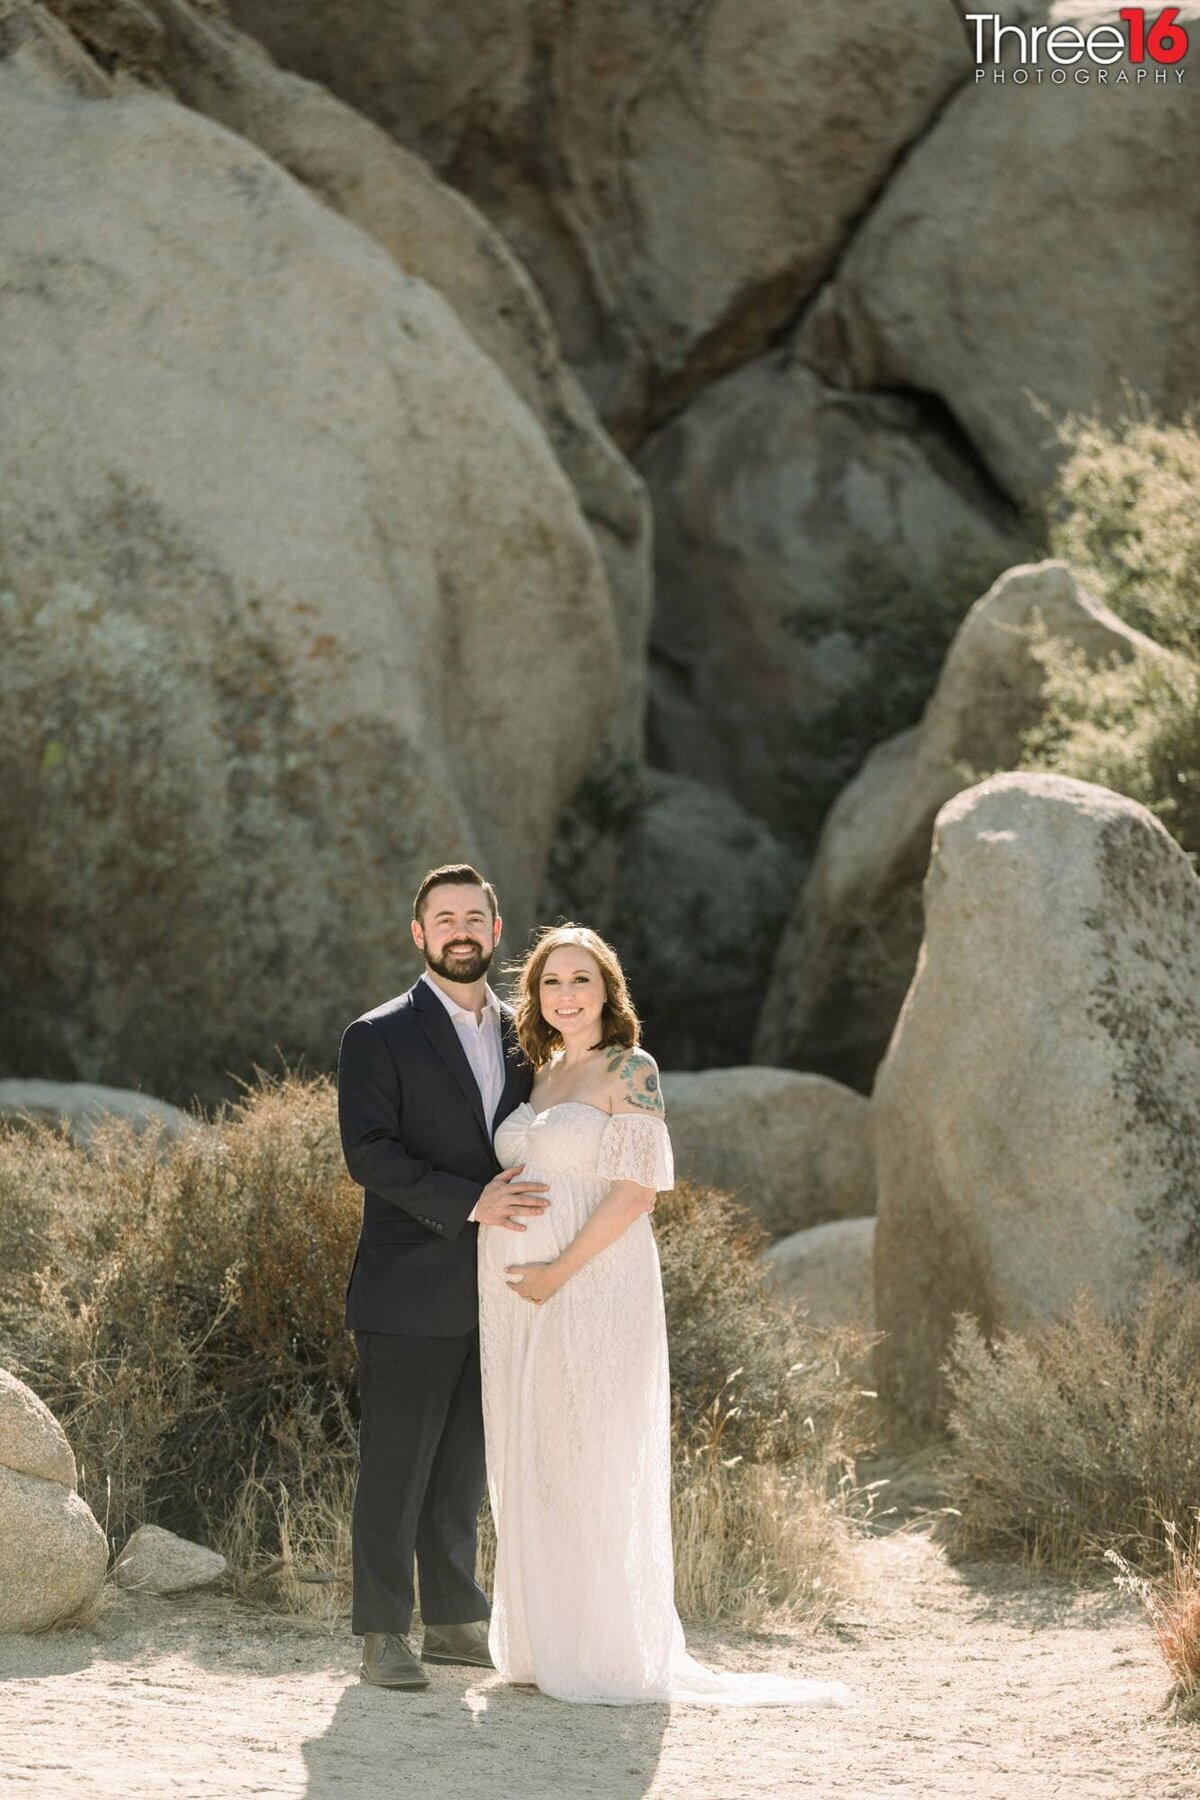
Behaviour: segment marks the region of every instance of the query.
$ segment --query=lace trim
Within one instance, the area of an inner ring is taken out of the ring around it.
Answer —
[[[598,1175],[611,1180],[629,1180],[661,1193],[674,1187],[674,1171],[672,1149],[668,1130],[663,1120],[658,1117],[622,1113],[614,1115],[604,1129],[598,1152],[596,1170]]]

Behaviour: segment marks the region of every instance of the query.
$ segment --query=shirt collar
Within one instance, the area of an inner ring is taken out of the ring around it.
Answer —
[[[472,1009],[463,1007],[442,989],[425,970],[421,978],[441,1002],[454,1022],[469,1021],[473,1027],[477,1025],[476,1015]],[[485,1002],[483,1010],[484,1016],[491,1012],[498,1020],[500,1015],[499,1001],[489,984],[485,984]]]

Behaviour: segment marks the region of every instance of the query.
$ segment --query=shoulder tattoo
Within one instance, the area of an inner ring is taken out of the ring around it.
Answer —
[[[639,1049],[631,1049],[621,1046],[612,1046],[608,1052],[607,1072],[620,1081],[626,1101],[637,1110],[659,1114],[665,1111],[659,1080],[658,1069],[653,1057]]]

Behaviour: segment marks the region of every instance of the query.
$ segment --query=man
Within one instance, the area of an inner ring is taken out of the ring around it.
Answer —
[[[346,1294],[345,1325],[354,1331],[359,1361],[360,1467],[353,1508],[353,1632],[364,1636],[362,1675],[379,1686],[425,1688],[429,1679],[407,1639],[414,1605],[414,1557],[420,1585],[424,1661],[492,1665],[487,1646],[488,1603],[475,1578],[477,1516],[485,1482],[479,1355],[476,1227],[518,1231],[547,1205],[545,1184],[522,1181],[520,1167],[501,1172],[492,1148],[493,1124],[530,1096],[533,1072],[519,1058],[510,1009],[500,1004],[485,978],[503,928],[493,887],[469,864],[450,864],[427,873],[414,900],[412,937],[427,966],[413,988],[349,1024],[340,1043],[338,1099],[342,1146],[350,1174],[364,1187],[363,1224]]]

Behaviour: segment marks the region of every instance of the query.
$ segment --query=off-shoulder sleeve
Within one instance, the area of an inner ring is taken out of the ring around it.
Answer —
[[[674,1172],[671,1142],[665,1122],[660,1117],[629,1113],[613,1114],[603,1133],[598,1154],[597,1174],[611,1180],[628,1180],[661,1193],[674,1187]]]

